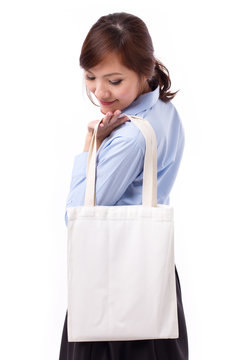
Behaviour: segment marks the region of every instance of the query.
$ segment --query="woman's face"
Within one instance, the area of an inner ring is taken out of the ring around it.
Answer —
[[[115,53],[111,53],[103,59],[104,60],[94,67],[90,68],[88,71],[84,71],[85,81],[87,87],[91,93],[93,93],[99,102],[101,112],[105,114],[110,111],[113,112],[118,109],[121,110],[125,108],[129,105],[144,91],[143,86],[146,81],[146,77],[143,77],[141,81],[138,74],[124,66],[120,61],[118,57]]]

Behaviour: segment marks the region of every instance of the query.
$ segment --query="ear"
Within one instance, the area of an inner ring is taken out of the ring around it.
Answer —
[[[149,87],[148,78],[147,76],[143,76],[142,79],[142,88],[144,92],[148,92],[150,88]]]
[[[148,78],[145,76],[143,75],[142,74],[141,79],[142,84],[146,84],[144,83],[146,82]]]
[[[149,78],[145,77],[147,76],[141,75],[139,79],[139,84],[140,88],[139,89],[139,95],[142,95],[140,94],[147,92],[145,91],[149,88],[148,86],[147,79]]]
[[[147,78],[147,77],[142,75],[140,79],[140,83],[142,89],[143,88],[146,86]]]

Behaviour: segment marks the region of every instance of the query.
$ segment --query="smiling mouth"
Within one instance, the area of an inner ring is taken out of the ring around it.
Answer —
[[[109,102],[99,100],[102,105],[110,105],[114,103],[115,101],[116,100]]]

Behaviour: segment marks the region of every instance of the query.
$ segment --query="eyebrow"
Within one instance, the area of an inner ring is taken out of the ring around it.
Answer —
[[[103,77],[105,77],[115,75],[124,75],[121,73],[116,72],[114,73],[105,74]],[[94,76],[94,73],[89,70],[86,70],[89,72],[93,74]]]

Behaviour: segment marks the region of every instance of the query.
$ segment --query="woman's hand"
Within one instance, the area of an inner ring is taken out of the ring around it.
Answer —
[[[121,114],[121,110],[116,110],[114,113],[110,112],[108,112],[99,124],[97,134],[97,140],[98,142],[102,142],[114,129],[122,124],[127,121],[131,121],[126,116],[119,118],[117,117]],[[88,123],[88,135],[91,136],[93,135],[94,128],[96,124],[99,120],[95,120]]]

